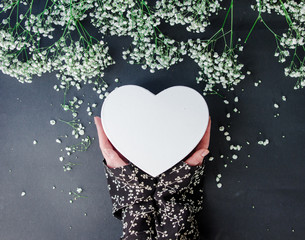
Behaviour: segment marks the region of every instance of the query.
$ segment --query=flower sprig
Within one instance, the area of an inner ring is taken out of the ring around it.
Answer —
[[[3,19],[0,28],[0,61],[3,63],[0,68],[5,73],[17,78],[22,83],[31,83],[34,75],[40,76],[44,73],[54,71],[60,72],[56,76],[61,82],[60,86],[63,90],[68,82],[70,86],[74,86],[79,90],[81,87],[81,83],[92,83],[92,77],[103,78],[105,68],[114,63],[108,52],[108,48],[105,43],[90,35],[81,23],[87,16],[87,11],[94,7],[93,3],[96,0],[82,1],[75,0],[67,1],[62,0],[58,1],[52,0],[48,7],[47,1],[43,10],[35,15],[32,13],[33,7],[33,0],[30,1],[2,1],[0,7],[4,9],[0,13],[10,12],[9,16]],[[53,40],[53,32],[60,27],[63,31],[62,36],[51,45],[43,47],[42,40],[46,37]],[[12,27],[13,23],[11,15],[17,8],[15,27]],[[80,39],[76,40],[72,37],[72,32],[78,33]],[[28,6],[25,13],[18,13],[25,8],[24,6]]]
[[[88,151],[86,150],[90,147],[91,143],[91,139],[88,135],[86,138],[81,139],[81,142],[77,144],[72,145],[68,147],[66,147],[66,150],[69,151],[73,152],[73,153],[77,151],[83,152],[84,151]]]
[[[66,172],[67,171],[71,171],[73,166],[77,165],[81,165],[77,163],[67,162],[69,163],[65,163],[63,166],[64,171]]]
[[[80,124],[80,119],[74,119],[70,121],[66,121],[61,119],[58,119],[59,121],[64,123],[72,127],[73,128],[72,133],[72,135],[76,138],[85,134],[85,128],[81,122]]]
[[[73,203],[73,200],[77,200],[79,198],[86,198],[88,197],[80,194],[83,192],[83,189],[79,187],[75,190],[77,191],[71,191],[70,190],[69,195],[72,195],[72,199],[68,202]]]
[[[272,33],[275,39],[277,45],[274,56],[278,57],[278,61],[282,63],[286,62],[287,58],[290,58],[290,62],[289,66],[285,67],[284,71],[285,75],[294,78],[298,78],[294,88],[295,89],[303,88],[305,85],[305,56],[304,58],[305,48],[304,44],[305,42],[305,2],[303,1],[298,2],[293,0],[284,2],[281,0],[257,0],[256,5],[252,5],[252,8],[258,12],[258,16],[251,29],[245,41],[246,42],[258,21],[262,22],[267,29]],[[288,26],[288,30],[280,35],[274,32],[267,24],[262,17],[262,13],[266,13],[271,14],[273,12],[284,17],[286,21]]]
[[[200,68],[199,75],[196,79],[198,84],[202,81],[207,82],[203,91],[205,96],[208,93],[218,93],[213,89],[217,85],[221,85],[224,89],[233,90],[234,88],[230,89],[233,85],[237,85],[245,76],[242,72],[243,64],[238,63],[237,60],[238,55],[234,53],[234,49],[227,47],[225,49],[221,54],[221,55],[212,49],[209,49],[207,43],[198,39],[195,41],[189,41],[188,43],[190,47],[189,56],[197,63]]]
[[[172,26],[179,24],[183,25],[187,25],[186,30],[190,32],[194,32],[199,33],[205,32],[206,27],[210,24],[209,17],[213,14],[217,14],[222,8],[220,4],[223,0],[213,0],[209,1],[203,0],[200,1],[196,0],[176,1],[168,0],[160,0],[156,2],[155,16],[157,16]]]
[[[198,39],[194,40],[188,40],[187,44],[188,46],[188,55],[197,63],[200,68],[199,75],[196,79],[197,83],[206,82],[203,92],[204,95],[208,94],[216,94],[222,96],[214,88],[220,85],[223,89],[234,90],[234,86],[246,77],[242,72],[243,64],[237,62],[238,54],[235,52],[244,50],[243,49],[240,43],[241,39],[238,39],[239,44],[233,45],[233,8],[234,2],[232,0],[222,25],[220,29],[209,39],[205,40]],[[219,53],[215,50],[216,44],[220,39],[224,42],[224,47],[221,53]],[[230,30],[225,33],[225,26],[229,17],[230,14]],[[229,35],[229,42],[227,39],[227,35]]]

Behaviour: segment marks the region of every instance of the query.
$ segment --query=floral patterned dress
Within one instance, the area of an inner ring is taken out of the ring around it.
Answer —
[[[123,233],[120,239],[129,240],[150,240],[154,239],[171,240],[194,240],[199,239],[199,233],[195,214],[202,209],[203,197],[203,183],[202,179],[204,170],[204,165],[198,166],[191,166],[183,161],[181,161],[165,172],[154,178],[131,163],[125,166],[114,168],[109,168],[104,160],[105,173],[107,178],[109,191],[113,206],[112,211],[113,215],[122,221],[123,225]]]

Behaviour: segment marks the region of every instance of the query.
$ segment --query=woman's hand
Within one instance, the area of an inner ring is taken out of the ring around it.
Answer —
[[[205,156],[209,153],[208,146],[209,148],[210,136],[211,123],[211,119],[209,116],[209,120],[207,128],[205,133],[203,137],[198,144],[195,149],[195,151],[185,162],[191,166],[195,166],[202,165],[203,160]]]
[[[128,165],[128,160],[118,152],[110,142],[107,137],[103,129],[102,123],[100,117],[94,117],[95,124],[96,124],[99,141],[99,145],[108,167],[113,168],[119,167],[123,166]]]

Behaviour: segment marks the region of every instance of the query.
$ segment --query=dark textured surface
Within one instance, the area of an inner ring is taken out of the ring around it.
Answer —
[[[210,109],[212,124],[210,148],[210,156],[214,156],[214,162],[206,161],[205,190],[206,196],[205,209],[200,216],[200,228],[204,238],[225,240],[246,239],[253,240],[264,239],[303,239],[305,232],[305,186],[304,161],[305,143],[304,110],[305,90],[292,90],[296,80],[284,77],[283,65],[273,56],[276,45],[272,35],[259,24],[252,34],[239,59],[251,73],[232,93],[223,92],[231,104],[225,105],[218,95],[205,96]],[[60,106],[63,101],[63,93],[53,91],[53,85],[57,83],[55,73],[45,74],[41,78],[35,77],[32,84],[20,84],[17,80],[0,73],[0,152],[0,240],[7,240],[56,240],[60,239],[71,240],[107,240],[118,239],[121,233],[121,223],[111,216],[111,205],[97,140],[95,139],[87,152],[73,154],[66,159],[82,164],[75,166],[71,172],[64,172],[58,157],[65,154],[59,150],[70,143],[68,139],[61,144],[56,143],[55,139],[65,134],[71,135],[71,129],[59,121],[54,127],[49,124],[50,119],[72,119],[71,115],[63,111]],[[170,86],[179,85],[189,86],[201,92],[203,84],[197,85],[195,79],[198,70],[195,64],[189,58],[165,71],[159,71],[153,74],[143,70],[138,66],[132,66],[121,59],[121,48],[129,45],[131,39],[112,37],[107,39],[111,48],[111,53],[117,63],[106,71],[105,80],[109,82],[111,91],[116,86],[128,84],[137,84],[157,93]],[[236,22],[235,35],[245,38],[256,16],[246,3],[235,3]],[[69,92],[68,97],[75,95],[87,102],[99,104],[92,115],[99,115],[101,103],[96,93],[91,90],[91,86],[84,86],[82,90]],[[93,122],[93,116],[89,117],[84,109],[78,114],[86,126],[86,133],[96,138],[96,131]],[[68,192],[82,186],[86,198],[77,200],[71,204]],[[226,157],[231,157],[233,153],[229,149],[230,144],[239,144],[244,147],[237,153],[238,159],[230,161]],[[219,126],[228,126],[232,142],[227,142],[218,130]],[[271,26],[278,29],[284,29],[283,22],[275,16],[274,21],[269,21]],[[224,187],[217,189],[215,178],[218,173],[222,174],[221,182]],[[269,146],[260,146],[257,142],[266,138],[270,140]],[[259,79],[263,82],[257,87],[253,86]],[[274,102],[279,103],[280,109],[273,108]],[[234,106],[239,109],[241,113],[233,113]],[[184,38],[182,30],[178,34],[177,38]],[[287,96],[287,103],[281,100],[282,95]],[[235,96],[239,97],[239,103],[232,101]],[[113,80],[117,77],[121,80],[117,85]],[[277,119],[273,115],[277,112],[281,114]],[[27,194],[23,197],[19,196],[23,190]],[[227,112],[231,112],[231,118],[226,118]],[[33,145],[34,138],[38,141],[38,145]],[[223,159],[218,156],[225,155]]]

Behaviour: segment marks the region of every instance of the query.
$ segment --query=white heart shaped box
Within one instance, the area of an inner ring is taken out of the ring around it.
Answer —
[[[117,88],[110,93],[104,101],[101,112],[101,117],[104,130],[106,135],[115,148],[132,163],[147,173],[154,177],[164,172],[176,164],[188,155],[196,146],[204,135],[208,124],[209,116],[209,111],[205,100],[198,92],[191,88],[183,86],[175,86],[164,90],[156,95],[144,88],[134,85],[127,85]]]

